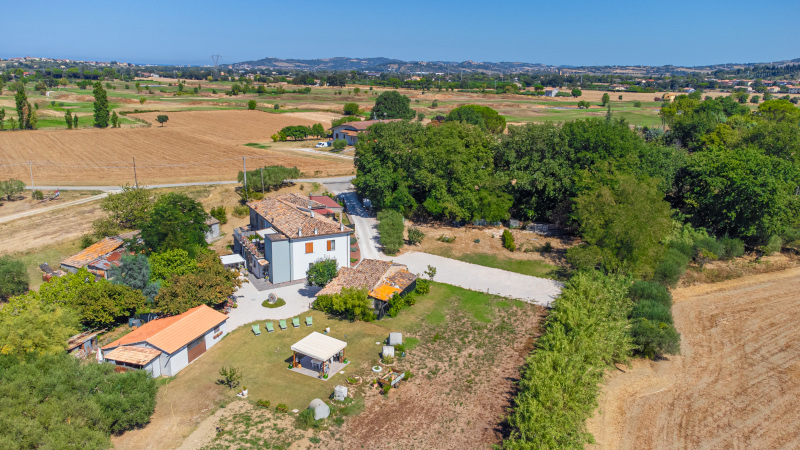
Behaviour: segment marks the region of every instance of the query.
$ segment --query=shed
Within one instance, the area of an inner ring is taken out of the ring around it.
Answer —
[[[313,410],[314,414],[314,419],[318,420],[327,418],[330,414],[330,410],[329,406],[320,399],[316,398],[310,402],[309,409]]]
[[[216,240],[221,236],[220,229],[220,221],[214,217],[210,217],[210,218],[204,222],[209,227],[205,234],[205,241],[210,242]]]
[[[244,266],[246,261],[241,255],[237,254],[226,255],[220,256],[221,263],[228,269],[235,269]]]
[[[313,332],[290,347],[293,352],[292,365],[296,368],[308,365],[315,369],[320,368],[320,375],[324,375],[329,373],[333,363],[343,363],[345,359],[344,354],[344,349],[348,343],[317,332]]]
[[[399,345],[403,344],[402,343],[402,334],[398,332],[393,332],[389,334],[389,339],[388,344],[392,346]]]

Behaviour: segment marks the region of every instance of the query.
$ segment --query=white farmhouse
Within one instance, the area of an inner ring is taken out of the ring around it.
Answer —
[[[350,267],[350,236],[353,230],[326,216],[320,211],[331,212],[323,204],[299,195],[289,194],[247,203],[250,208],[250,226],[234,229],[234,253],[238,253],[244,258],[247,268],[258,278],[267,278],[269,282],[275,284],[306,279],[306,272],[311,264],[323,259],[334,259],[339,267]]]
[[[180,315],[156,319],[145,324],[128,334],[102,348],[98,360],[115,364],[118,371],[137,369],[147,370],[153,377],[166,376],[173,376],[221,340],[226,333],[226,322],[229,317],[205,305],[200,305]]]

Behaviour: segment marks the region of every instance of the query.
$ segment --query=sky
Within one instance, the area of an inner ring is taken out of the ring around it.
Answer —
[[[334,57],[382,57],[421,61],[512,61],[561,65],[700,65],[737,62],[765,62],[800,58],[799,0],[765,0],[758,2],[735,0],[616,1],[574,0],[568,2],[443,0],[391,2],[253,1],[119,2],[86,0],[74,5],[62,1],[6,2],[0,15],[0,58],[29,56],[155,64],[210,65],[212,53],[222,55],[222,65],[267,57],[306,59]]]

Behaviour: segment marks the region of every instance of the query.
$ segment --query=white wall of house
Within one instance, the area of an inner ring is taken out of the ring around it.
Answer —
[[[188,351],[186,345],[173,354],[168,356],[165,366],[162,366],[162,375],[169,376],[174,376],[189,364],[188,357]]]
[[[155,378],[161,376],[161,368],[159,362],[160,358],[156,358],[142,369],[150,373],[151,377]]]
[[[206,350],[207,351],[213,346],[221,340],[227,333],[227,322],[224,322],[209,332],[205,334],[205,338]],[[221,332],[223,333],[215,339],[214,335],[218,333]]]
[[[349,234],[344,235],[322,236],[313,236],[306,238],[293,239],[290,243],[290,248],[292,268],[291,273],[291,279],[296,280],[305,278],[310,264],[324,258],[328,258],[335,259],[339,267],[349,267],[350,261],[350,247],[349,243],[350,239]],[[313,242],[313,253],[306,253],[306,243]],[[327,241],[333,240],[335,249],[331,251],[327,251]],[[280,264],[276,260],[273,264]]]

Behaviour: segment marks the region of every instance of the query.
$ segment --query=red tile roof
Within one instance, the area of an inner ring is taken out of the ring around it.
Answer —
[[[227,320],[228,316],[217,311],[205,305],[200,305],[180,315],[157,319],[147,323],[130,333],[104,347],[105,350],[121,346],[144,342],[160,349],[169,354],[173,353],[209,331],[213,328]]]
[[[352,233],[350,229],[346,227],[342,228],[341,224],[325,217],[321,214],[317,214],[294,203],[297,199],[292,196],[279,196],[266,198],[260,201],[251,202],[247,205],[259,214],[277,231],[290,238],[347,233]],[[306,199],[309,203],[311,200]]]
[[[381,300],[386,301],[393,295],[404,290],[418,278],[407,270],[407,266],[390,262],[370,259],[366,259],[354,268],[344,267],[340,269],[338,275],[315,295],[325,295],[336,294],[345,288],[367,288],[371,297]]]

